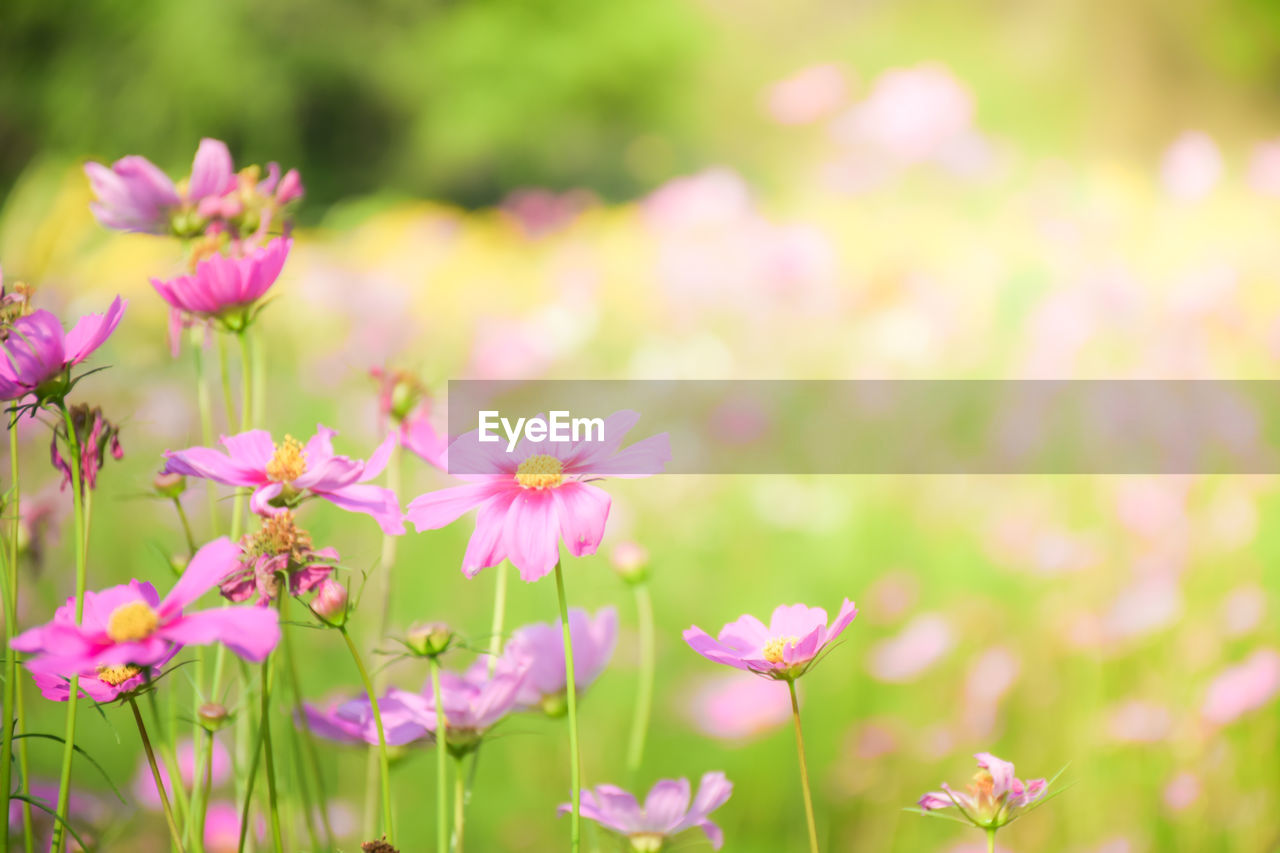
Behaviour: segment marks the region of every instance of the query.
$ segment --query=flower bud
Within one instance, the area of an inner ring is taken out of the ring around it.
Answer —
[[[412,625],[405,639],[405,645],[416,655],[423,657],[437,657],[445,652],[451,646],[455,636],[451,629],[445,623],[427,623]]]
[[[383,838],[377,840],[365,842],[361,844],[361,850],[365,853],[398,853],[397,849],[395,848]]]
[[[215,732],[225,726],[230,720],[230,714],[227,708],[219,703],[205,703],[200,706],[197,712],[198,719],[201,726],[210,733]]]
[[[344,586],[330,578],[325,578],[317,587],[317,593],[311,604],[312,610],[322,619],[331,624],[340,625],[345,622],[348,600],[348,594]]]
[[[186,480],[183,475],[176,473],[162,473],[156,475],[153,481],[153,488],[160,497],[175,499],[181,495],[186,489]]]
[[[648,576],[649,553],[643,546],[631,541],[625,541],[615,545],[610,554],[610,560],[615,571],[621,578],[629,583],[640,583],[646,580]]]

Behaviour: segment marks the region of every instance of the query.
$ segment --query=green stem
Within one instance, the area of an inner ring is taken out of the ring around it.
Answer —
[[[329,847],[332,847],[334,838],[329,819],[323,776],[314,737],[304,712],[303,697],[298,669],[292,646],[290,634],[286,625],[285,614],[289,598],[285,582],[281,589],[280,609],[281,613],[282,643],[287,672],[295,704],[295,713],[304,734],[298,751],[305,753],[302,757],[309,766],[307,771],[302,770],[303,761],[298,761],[300,786],[304,793],[304,800],[309,800],[309,788],[305,780],[305,772],[310,772],[315,783],[320,817]],[[308,813],[307,818],[308,833],[312,836],[313,846],[318,848],[313,818]],[[294,742],[298,741],[295,729]]]
[[[147,693],[153,724],[153,728],[157,733],[160,746],[161,759],[165,764],[171,780],[181,780],[181,775],[175,751],[172,742],[166,739],[164,726],[162,727],[154,689]],[[180,794],[181,790],[175,783],[173,804],[176,818],[184,824],[184,830],[188,823],[187,812],[187,804]]]
[[[448,853],[447,800],[447,761],[448,755],[447,732],[447,720],[444,709],[440,681],[440,666],[437,656],[430,658],[430,668],[436,719],[437,781],[437,845],[438,853]]]
[[[808,829],[811,853],[818,853],[819,849],[811,792],[799,712],[798,701],[794,678],[787,681],[789,687],[796,737],[807,825]]]
[[[237,849],[238,853],[243,853],[248,835],[251,808],[255,782],[259,763],[262,752],[265,733],[265,727],[260,727],[258,736],[254,742],[254,749],[250,758],[247,775],[245,779],[243,802],[241,812],[239,843]]]
[[[169,800],[141,714],[134,697],[130,696],[128,701],[133,713],[144,748],[161,801],[164,813],[174,846],[178,853],[183,853],[184,849],[181,836],[176,825]]]
[[[556,586],[561,617],[565,658],[567,711],[569,730],[571,801],[571,853],[577,853],[580,847],[580,809],[581,791],[580,786],[581,766],[578,737],[576,689],[576,681],[567,601],[561,563],[557,562],[555,569]]]
[[[199,329],[193,329],[191,339],[197,382],[197,400],[199,409],[203,446],[213,446],[215,433],[213,425],[211,395],[209,379],[204,366],[203,345]],[[210,533],[215,533],[218,529],[216,484],[211,479],[205,483],[209,500]]]
[[[454,819],[454,853],[463,853],[464,849],[465,823],[465,804],[466,792],[463,768],[463,758],[457,758],[455,766]]]
[[[655,641],[652,602],[647,583],[641,580],[633,585],[636,602],[638,623],[639,663],[636,701],[627,757],[627,770],[634,781],[642,763],[652,706],[655,671]]]
[[[394,844],[394,835],[389,767],[385,734],[377,695],[372,681],[360,655],[345,626],[338,628],[345,641],[369,697],[378,737],[378,749],[383,809],[384,831],[388,843]]]
[[[377,581],[380,588],[378,594],[379,603],[375,625],[376,634],[370,639],[375,648],[386,635],[389,627],[392,595],[392,568],[395,563],[398,537],[385,533],[382,540]],[[374,834],[372,828],[375,820],[377,788],[374,783],[380,772],[380,758],[373,749],[368,749],[366,768],[364,816],[365,834],[371,838]],[[399,492],[401,449],[398,442],[392,447],[385,470],[385,486],[394,493]],[[374,691],[381,692],[386,686],[386,676],[384,670],[374,676]]]
[[[488,652],[487,672],[490,678],[494,675],[502,652],[507,590],[509,573],[507,569],[507,561],[502,561],[495,568],[495,595]],[[465,785],[464,808],[469,806],[478,773],[478,766],[483,740],[472,750],[470,763]]]
[[[86,559],[87,525],[85,517],[85,497],[81,480],[80,450],[70,412],[63,404],[61,410],[67,435],[68,459],[72,482],[75,536],[75,624],[82,622],[86,584]],[[61,763],[55,825],[50,849],[55,853],[61,853],[69,804],[69,792],[75,744],[76,721],[79,695],[79,674],[72,676],[69,686],[63,753]]]
[[[198,547],[187,515],[179,497],[175,497],[172,499],[178,515],[180,519],[189,551],[189,555],[194,555]]]
[[[13,735],[23,730],[23,711],[18,680],[19,653],[12,650],[11,643],[15,635],[17,620],[19,541],[21,521],[21,507],[17,431],[16,421],[9,424],[9,447],[12,497],[10,508],[12,519],[10,530],[9,549],[5,566],[4,603],[5,640],[4,726],[2,751],[0,755],[0,785],[3,791],[4,808],[0,815],[8,816],[12,783]],[[19,762],[22,767],[22,793],[27,795],[25,740],[19,740]],[[22,808],[24,816],[24,836],[31,836],[30,805],[24,799]]]
[[[987,843],[987,847],[988,853],[995,853],[996,847],[996,829],[986,829]]]
[[[204,744],[203,763],[202,772],[193,779],[192,834],[193,844],[197,853],[204,853],[204,835],[209,795],[212,785],[212,773],[214,733],[202,728]]]
[[[25,853],[35,853],[35,837],[30,802],[24,801],[22,806],[23,816],[23,837]],[[29,795],[28,781],[30,776],[25,738],[18,743],[18,757],[19,767],[22,778],[22,793]],[[16,695],[17,703],[17,714],[19,720],[25,720],[24,699],[24,693],[20,685]]]
[[[281,831],[275,773],[274,756],[270,727],[271,672],[274,655],[262,663],[262,686],[260,694],[260,722],[272,835],[275,853],[283,853],[284,847]]]

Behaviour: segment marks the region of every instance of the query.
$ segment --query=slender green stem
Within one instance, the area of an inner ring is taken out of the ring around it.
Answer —
[[[204,836],[209,794],[212,787],[212,773],[214,733],[202,728],[204,745],[202,772],[193,779],[192,832],[193,845],[197,853],[204,853]]]
[[[181,836],[174,819],[169,800],[143,720],[141,713],[134,698],[131,695],[128,701],[133,713],[143,745],[161,801],[167,824],[171,834],[173,844],[178,853],[183,853],[184,849]]]
[[[556,586],[561,617],[565,658],[567,713],[569,729],[571,800],[571,853],[577,853],[580,847],[580,836],[581,764],[578,739],[576,681],[567,601],[561,564],[557,562],[555,569]]]
[[[238,853],[244,853],[248,832],[255,781],[262,752],[265,733],[265,727],[260,727],[258,736],[254,741],[254,749],[250,758],[247,775],[245,781],[240,823],[240,835],[237,849]]]
[[[318,811],[329,848],[333,845],[334,837],[329,818],[323,775],[313,734],[303,708],[303,696],[297,664],[292,645],[291,633],[288,629],[285,616],[289,600],[286,587],[282,585],[280,603],[283,651],[291,689],[294,699],[295,714],[303,731],[303,736],[299,751],[305,753],[302,757],[305,761],[298,761],[300,786],[304,793],[304,800],[309,798],[309,787],[304,779],[308,771],[314,779]],[[308,832],[313,836],[312,843],[317,847],[312,817],[307,815]],[[307,771],[302,770],[305,762],[308,766]],[[294,741],[298,740],[295,732]]]
[[[363,684],[368,694],[378,736],[378,744],[383,810],[384,830],[388,843],[394,843],[394,835],[389,767],[385,734],[377,695],[372,681],[355,644],[345,626],[339,628],[358,671]]]
[[[806,817],[811,853],[818,853],[819,849],[811,792],[799,712],[798,701],[794,679],[789,679],[787,683],[790,691],[791,704],[795,729]]]
[[[647,583],[642,580],[633,585],[636,603],[638,623],[639,662],[636,700],[627,756],[627,769],[633,780],[639,772],[643,759],[652,706],[655,671],[655,640],[652,602]]]
[[[30,802],[24,801],[22,806],[23,816],[23,833],[24,853],[35,853],[35,837]],[[22,779],[22,793],[29,795],[29,781],[30,777],[25,738],[18,743],[18,761]],[[19,685],[16,695],[17,703],[17,712],[19,720],[25,720],[24,699],[24,692]]]
[[[21,522],[21,501],[18,452],[17,427],[15,422],[9,425],[9,448],[12,498],[8,509],[12,514],[8,553],[4,568],[6,581],[4,585],[5,661],[3,746],[0,755],[0,783],[2,787],[4,808],[0,813],[8,817],[11,794],[14,735],[23,730],[23,711],[18,680],[18,666],[20,655],[10,647],[15,634],[17,621],[19,542]],[[20,740],[18,746],[22,776],[23,794],[27,794],[25,740]],[[24,835],[31,836],[30,804],[24,800],[22,807],[24,818]]]
[[[454,819],[454,828],[453,832],[454,842],[453,853],[463,853],[464,849],[465,825],[465,801],[466,795],[463,762],[463,758],[457,758],[455,766]]]
[[[174,747],[172,741],[166,738],[164,728],[161,723],[154,690],[147,692],[148,700],[152,717],[153,729],[157,734],[161,759],[165,764],[171,780],[178,780],[182,778]],[[188,823],[187,810],[188,805],[180,793],[179,788],[175,786],[173,802],[175,817],[184,824],[184,830]]]
[[[262,685],[260,696],[260,722],[272,836],[276,853],[283,853],[284,847],[281,831],[275,773],[274,756],[270,727],[271,672],[274,655],[263,662],[261,675]]]
[[[430,669],[436,720],[437,780],[437,845],[438,853],[448,853],[447,798],[447,760],[448,756],[447,729],[448,724],[443,704],[440,680],[440,668],[438,657],[433,656],[430,660]]]
[[[987,847],[988,853],[995,853],[996,847],[995,841],[996,837],[996,829],[986,829],[987,843]]]
[[[189,519],[179,497],[175,496],[172,500],[182,525],[189,553],[193,555],[198,549]]]
[[[212,405],[209,378],[205,369],[203,350],[203,344],[199,330],[193,329],[191,340],[197,383],[197,400],[200,418],[203,446],[212,446],[215,435],[212,414]],[[209,479],[206,484],[209,501],[209,518],[211,535],[218,530],[216,483]]]
[[[78,625],[82,621],[86,583],[86,559],[87,525],[85,509],[85,498],[81,476],[80,450],[70,412],[65,406],[61,406],[68,448],[68,459],[72,482],[75,536],[74,550],[75,566],[75,620]],[[61,853],[69,804],[69,792],[74,752],[77,710],[79,703],[79,674],[70,679],[63,752],[59,780],[58,802],[51,846],[52,853]]]
[[[379,606],[374,624],[376,632],[371,639],[372,644],[380,643],[387,634],[390,622],[393,579],[392,571],[396,558],[398,536],[383,534],[377,578]],[[366,770],[364,815],[365,834],[371,837],[375,834],[371,830],[375,821],[377,789],[374,783],[380,772],[380,758],[371,747],[367,755]],[[385,482],[388,489],[398,494],[400,481],[401,449],[398,443],[392,447],[385,470]],[[386,686],[385,670],[374,675],[374,690],[380,693]]]

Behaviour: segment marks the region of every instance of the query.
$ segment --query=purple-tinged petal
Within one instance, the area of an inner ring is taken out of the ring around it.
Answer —
[[[280,629],[277,611],[270,608],[248,607],[225,607],[186,615],[162,627],[158,633],[165,638],[182,645],[202,645],[221,642],[239,656],[254,663],[264,661],[280,640]]]
[[[175,617],[186,607],[217,585],[231,572],[238,567],[242,552],[240,547],[224,536],[204,545],[191,559],[182,575],[160,604],[159,615],[162,621]]]
[[[90,314],[83,316],[66,335],[64,347],[64,359],[69,364],[79,364],[101,345],[113,332],[122,318],[127,305],[126,301],[117,296],[105,314]]]
[[[646,828],[667,834],[672,832],[680,825],[688,810],[691,796],[690,785],[686,778],[675,780],[661,779],[650,791],[645,801],[644,814]]]
[[[571,555],[579,557],[595,553],[603,537],[611,505],[611,499],[605,491],[591,484],[574,482],[567,482],[556,488],[549,490],[556,505],[556,513],[559,519],[560,534]]]
[[[235,184],[232,159],[227,146],[221,141],[205,137],[200,143],[194,157],[187,195],[189,200],[198,201],[210,196],[221,195],[233,188]]]

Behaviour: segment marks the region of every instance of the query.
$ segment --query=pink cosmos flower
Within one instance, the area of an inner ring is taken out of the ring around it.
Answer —
[[[162,662],[148,667],[140,667],[131,665],[101,666],[91,672],[81,673],[77,698],[88,697],[98,704],[107,704],[130,695],[146,686],[149,682],[159,677]],[[58,673],[32,671],[32,678],[42,695],[50,701],[66,702],[70,695],[70,679],[74,672]]]
[[[446,670],[440,674],[441,700],[445,714],[448,748],[454,755],[463,755],[473,750],[483,735],[516,707],[524,676],[523,672],[497,671],[490,677],[486,660],[478,660],[463,674]],[[434,734],[438,725],[433,688],[429,680],[420,695],[393,688],[388,694],[407,709],[412,719]]]
[[[308,703],[304,704],[305,723],[313,734],[326,739],[344,743],[364,743],[377,745],[379,740],[371,703],[366,694],[355,698],[330,704],[322,709]],[[378,701],[387,745],[400,746],[428,737],[428,728],[416,719],[416,711],[405,704],[401,697],[410,694],[394,689]]]
[[[1201,795],[1202,789],[1200,780],[1193,772],[1183,771],[1176,774],[1165,786],[1162,792],[1162,798],[1166,807],[1173,812],[1183,811],[1194,805]]]
[[[975,754],[980,769],[975,775],[966,792],[956,791],[946,784],[942,784],[943,791],[926,793],[917,803],[924,812],[956,806],[966,820],[983,829],[998,829],[1018,818],[1033,804],[1044,796],[1048,789],[1048,783],[1042,778],[1025,783],[1014,777],[1014,765],[987,753]]]
[[[604,419],[603,441],[556,442],[522,440],[513,453],[505,453],[505,443],[478,443],[476,431],[458,439],[449,449],[450,472],[469,483],[421,495],[409,504],[406,517],[420,530],[443,528],[471,509],[478,509],[476,526],[463,559],[463,573],[470,577],[509,558],[525,581],[535,581],[551,572],[560,559],[559,546],[561,538],[573,557],[594,554],[603,536],[611,502],[608,494],[586,480],[601,476],[643,477],[660,472],[670,457],[669,437],[665,433],[646,438],[619,451],[623,439],[639,418],[635,411],[623,410]]]
[[[213,448],[197,447],[164,453],[167,460],[164,472],[209,479],[222,484],[254,489],[250,502],[252,511],[261,515],[280,514],[310,496],[320,497],[343,509],[372,516],[386,534],[399,535],[405,531],[397,497],[391,490],[368,484],[385,466],[392,447],[391,440],[384,441],[367,463],[334,454],[331,439],[337,432],[319,425],[316,433],[305,445],[288,435],[282,444],[274,443],[271,434],[263,430],[253,430],[220,439],[225,452]]]
[[[170,305],[179,323],[183,314],[202,319],[217,319],[238,323],[246,319],[250,310],[277,280],[293,244],[292,238],[280,237],[239,257],[214,254],[198,262],[194,273],[176,277],[167,281],[151,278],[152,287]]]
[[[224,536],[200,548],[168,595],[162,601],[151,584],[137,581],[85,594],[83,620],[76,625],[74,597],[56,611],[52,622],[26,631],[11,642],[12,648],[34,656],[23,662],[34,673],[89,675],[110,672],[123,683],[125,674],[165,662],[183,645],[222,643],[243,658],[256,662],[265,659],[280,639],[277,611],[260,608],[221,608],[186,614],[183,610],[212,588],[236,565],[240,549]]]
[[[561,621],[554,623],[536,623],[516,629],[505,648],[497,670],[524,676],[517,698],[517,705],[527,708],[540,707],[548,712],[561,711],[566,685],[566,671]],[[570,608],[569,620],[575,667],[575,679],[578,697],[596,679],[611,659],[617,640],[617,611],[612,606],[600,609],[592,618],[584,609]]]
[[[194,159],[191,174],[182,192],[166,174],[144,157],[133,155],[119,159],[109,168],[97,162],[85,163],[85,171],[97,200],[89,206],[101,225],[115,230],[161,234],[170,232],[171,214],[185,203],[197,204],[205,198],[222,194],[233,188],[235,183],[231,156],[225,144],[217,140],[206,138],[201,140]]]
[[[743,741],[779,727],[791,719],[791,710],[789,692],[784,684],[770,680],[764,680],[749,674],[735,672],[708,679],[693,691],[687,714],[688,718],[699,731],[711,737],[733,741]]]
[[[972,131],[975,104],[972,92],[944,64],[924,63],[913,67],[889,69],[876,79],[869,95],[833,123],[832,132],[841,142],[867,146],[901,162],[920,162],[938,157]]]
[[[854,604],[846,597],[834,622],[828,627],[828,616],[824,609],[801,604],[781,605],[775,609],[768,627],[754,616],[747,614],[724,626],[715,640],[696,625],[683,631],[684,640],[697,652],[709,660],[775,679],[792,680],[802,675],[816,662],[827,647],[836,640],[858,613]]]
[[[141,756],[132,783],[132,792],[136,800],[145,808],[158,813],[163,807],[149,763]],[[188,738],[180,741],[176,747],[175,754],[184,791],[190,792],[196,779],[197,761],[196,748],[193,741]],[[232,765],[230,753],[221,740],[215,737],[213,743],[212,762],[209,768],[212,785],[216,787],[230,780]],[[159,763],[159,771],[168,797],[173,800],[174,790],[167,763]],[[200,747],[202,751],[205,747],[203,742]]]
[[[1256,651],[1242,662],[1222,671],[1209,686],[1201,710],[1201,716],[1210,723],[1224,725],[1232,722],[1247,713],[1259,709],[1272,701],[1280,690],[1280,653],[1266,647]]]
[[[874,678],[887,683],[902,683],[910,681],[922,674],[946,655],[954,645],[951,628],[941,615],[931,613],[917,616],[899,634],[878,643],[870,650],[868,668]]]
[[[66,392],[69,369],[87,359],[113,332],[122,318],[127,302],[117,296],[105,314],[89,314],[81,318],[69,332],[65,332],[56,316],[43,309],[17,319],[4,332],[0,358],[0,400],[16,400],[33,393],[42,396],[47,392],[56,396]],[[50,387],[54,379],[61,380],[56,388]]]
[[[642,808],[631,793],[612,785],[603,785],[581,791],[581,815],[626,838],[635,853],[654,853],[663,849],[668,839],[695,827],[701,829],[714,849],[719,850],[723,845],[723,833],[719,826],[709,819],[709,815],[729,800],[733,787],[723,772],[709,772],[702,777],[697,794],[691,801],[691,786],[687,778],[659,780],[650,791]],[[571,811],[571,805],[566,803],[559,806],[558,812],[561,816]]]
[[[446,470],[448,438],[446,434],[436,428],[432,401],[425,386],[413,375],[403,371],[374,367],[369,373],[379,384],[378,401],[380,418],[393,431],[399,444],[417,455],[429,464],[441,470]]]
[[[209,802],[205,815],[203,836],[205,853],[237,853],[241,849],[239,842],[241,824],[239,808],[234,802],[220,800]],[[264,834],[262,831],[265,827],[259,826],[260,839]]]

